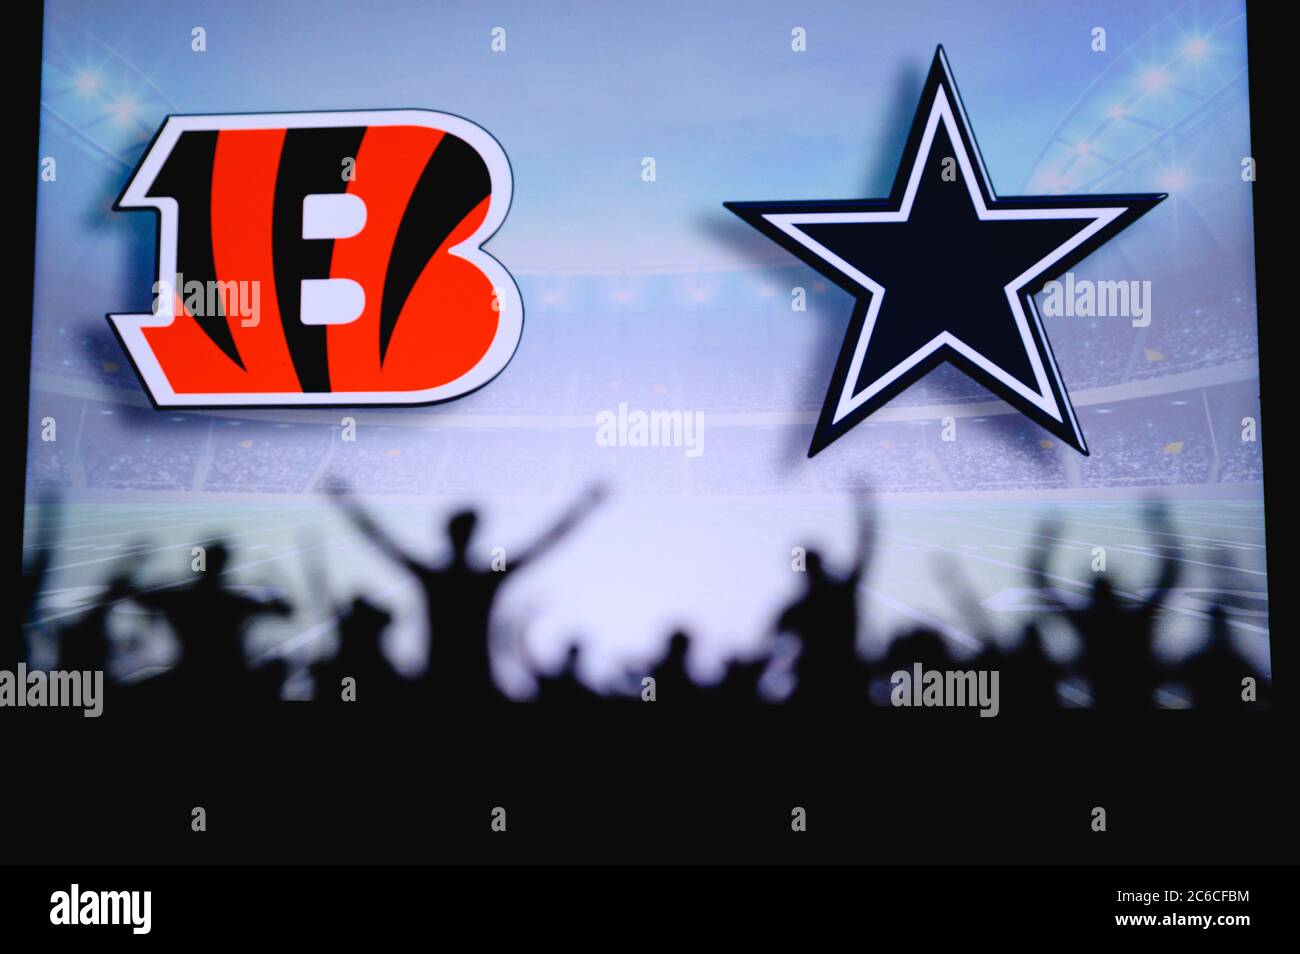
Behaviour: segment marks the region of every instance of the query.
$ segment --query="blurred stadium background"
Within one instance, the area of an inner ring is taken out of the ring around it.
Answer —
[[[935,579],[935,557],[956,555],[996,618],[1012,624],[1036,607],[1018,588],[1040,516],[1052,511],[1069,519],[1073,567],[1058,583],[1081,592],[1092,545],[1113,545],[1112,566],[1138,588],[1164,553],[1174,553],[1188,572],[1162,632],[1167,653],[1194,648],[1212,593],[1233,593],[1232,621],[1242,649],[1268,671],[1261,443],[1242,440],[1243,420],[1260,416],[1250,197],[1239,168],[1250,147],[1243,10],[1235,1],[1173,3],[1144,33],[1114,44],[1090,81],[1060,100],[1070,102],[1023,183],[1003,184],[1005,194],[1167,190],[1158,230],[1113,243],[1076,269],[1077,278],[1152,280],[1154,319],[1143,329],[1122,318],[1046,318],[1047,329],[1093,453],[1083,459],[951,369],[940,369],[811,462],[804,457],[849,310],[849,298],[809,270],[756,244],[734,264],[555,267],[502,258],[519,282],[527,313],[517,358],[489,388],[447,406],[398,410],[155,412],[102,316],[141,302],[156,263],[152,216],[106,210],[165,114],[197,110],[169,98],[159,70],[135,63],[72,12],[48,5],[41,152],[58,157],[59,180],[76,188],[42,189],[28,461],[29,503],[57,494],[64,530],[38,630],[78,611],[124,555],[164,584],[187,571],[189,542],[204,533],[232,538],[243,584],[294,591],[302,608],[292,621],[255,634],[262,651],[309,658],[328,635],[334,608],[306,589],[302,559],[319,552],[341,594],[357,589],[386,594],[400,618],[393,654],[417,668],[415,592],[339,523],[321,496],[333,480],[349,483],[425,553],[431,516],[457,501],[484,507],[487,538],[518,541],[588,480],[606,479],[618,495],[608,514],[552,562],[510,587],[500,612],[543,659],[555,659],[569,637],[591,639],[591,678],[606,678],[630,654],[652,652],[669,626],[684,622],[701,636],[698,664],[706,671],[754,640],[797,583],[788,571],[790,545],[815,542],[842,555],[852,540],[847,494],[876,493],[884,530],[868,632],[929,620],[969,651],[975,640]],[[704,412],[704,455],[690,460],[680,450],[597,447],[595,414],[624,402],[634,409]],[[1136,523],[1137,501],[1155,495],[1172,506],[1179,535],[1153,540]],[[806,289],[808,312],[791,311],[793,288]],[[957,420],[957,441],[939,439],[944,417]],[[358,421],[356,441],[341,440],[342,417]],[[44,419],[57,421],[58,440],[41,440]],[[977,135],[992,123],[970,102]]]

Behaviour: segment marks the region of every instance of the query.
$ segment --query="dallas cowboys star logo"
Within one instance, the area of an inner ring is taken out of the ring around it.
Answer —
[[[945,360],[1086,456],[1087,446],[1032,297],[1046,282],[1058,277],[1163,200],[1165,194],[996,197],[941,45],[935,55],[890,197],[885,200],[778,202],[727,202],[725,206],[851,294],[857,299],[809,452],[813,456]]]

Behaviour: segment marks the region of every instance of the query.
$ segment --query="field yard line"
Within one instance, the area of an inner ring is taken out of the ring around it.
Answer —
[[[876,529],[876,533],[920,544],[931,549],[940,550],[964,557],[1020,571],[1029,574],[1029,567],[1019,565],[921,540],[917,540],[895,532]],[[1167,604],[1162,608],[1168,612],[1174,612],[1204,620],[1210,620],[1210,614]],[[1227,616],[1225,621],[1231,625],[1268,637],[1269,629],[1243,622]],[[1044,576],[1084,590],[1091,589],[1090,584],[1059,575],[1045,570]],[[1137,595],[1116,588],[1115,594],[1134,599],[1142,599]]]
[[[1263,525],[1216,522],[1207,518],[1209,515],[1202,516],[1196,511],[1183,507],[1177,507],[1176,510],[1180,518],[1198,527],[1216,527],[1220,528],[1263,532],[1265,528]],[[1074,503],[1060,505],[1061,509],[1067,510],[1075,510],[1086,505]],[[1224,514],[1214,514],[1213,516],[1222,517]]]
[[[326,619],[310,626],[296,634],[270,646],[250,658],[249,663],[260,664],[270,659],[285,656],[300,646],[318,638],[335,627],[342,616],[343,612],[337,612]],[[316,549],[327,549],[344,544],[351,550],[357,543],[360,535],[354,535],[350,537],[307,548],[299,547],[268,560],[290,557]],[[124,675],[120,681],[129,681],[146,670],[165,671],[172,667],[149,666]],[[403,583],[396,583],[379,592],[378,598],[387,597],[402,587]],[[242,566],[256,565],[254,563],[247,563]],[[269,562],[263,560],[256,563]]]
[[[46,521],[41,512],[43,507],[28,507],[23,515],[23,530],[34,535],[38,518],[60,530],[71,529],[76,530],[111,524],[120,524],[133,519],[132,513],[108,513],[94,520],[69,520],[64,517],[55,517]],[[64,508],[87,506],[145,508],[149,509],[149,519],[163,519],[167,516],[194,510],[194,506],[161,508],[139,503],[120,503],[116,504],[53,504],[53,506]]]
[[[976,650],[982,649],[985,645],[982,641],[910,605],[862,582],[858,589],[870,594],[873,599],[890,607],[937,631],[956,642]]]
[[[1180,515],[1180,523],[1196,530],[1212,529],[1217,530],[1223,529],[1236,530],[1262,536],[1266,531],[1266,527],[1262,525],[1228,524],[1199,519],[1189,515]]]
[[[252,663],[259,664],[269,659],[283,657],[304,645],[335,629],[345,611],[337,611],[332,615],[283,640],[268,647],[251,659]],[[413,584],[407,580],[402,580],[383,589],[376,594],[367,594],[366,599],[376,602],[385,599],[405,587]],[[356,541],[346,541],[354,544]]]
[[[171,550],[190,548],[197,545],[219,543],[264,533],[290,529],[318,522],[314,519],[307,520],[233,533],[223,533],[187,542],[154,547],[144,551],[133,551],[132,555],[137,555],[142,558]],[[61,564],[57,566],[50,566],[47,570],[47,574],[89,565],[122,560],[125,554],[118,553],[109,556],[73,563]]]
[[[1139,530],[1108,524],[1100,524],[1071,517],[1069,521],[1072,525],[1097,527],[1103,529],[1128,530],[1156,535],[1172,536],[1184,540],[1196,540],[1214,543],[1226,547],[1245,550],[1265,550],[1265,545],[1263,544],[1221,540],[1217,538],[1182,533],[1175,531],[1160,531],[1148,529]]]
[[[133,519],[141,519],[139,514],[122,513],[103,520],[70,522],[63,518],[43,516],[34,520],[30,512],[24,516],[24,534],[28,537],[39,537],[43,535],[52,535],[60,538],[68,535],[70,531],[80,532],[85,529],[93,529],[112,525],[121,526]],[[144,516],[143,519],[154,520],[163,520],[182,514],[185,510],[178,510],[170,514],[151,513]],[[40,549],[36,545],[25,543],[24,549]],[[51,544],[45,544],[46,547],[58,547],[58,542]]]
[[[977,650],[983,648],[983,642],[950,624],[946,623],[915,607],[885,593],[863,582],[858,585],[858,590],[870,594],[872,598],[915,620],[920,623],[931,628],[958,643]],[[758,532],[750,525],[744,525],[752,539],[758,539]]]
[[[323,549],[328,549],[346,543],[354,542],[354,537],[348,537],[341,540],[335,540],[307,547],[300,547],[293,550],[257,560],[249,561],[230,566],[221,574],[224,577],[236,571],[276,561],[307,552]],[[86,612],[87,606],[73,608],[33,620],[27,625],[31,627]],[[137,592],[148,593],[183,586],[191,582],[192,578],[163,583],[141,588]],[[128,597],[120,602],[128,602]]]
[[[1132,530],[1132,532],[1143,532],[1153,535],[1173,536],[1185,540],[1200,540],[1219,544],[1236,549],[1255,550],[1265,550],[1264,544],[1224,540],[1218,538],[1201,536],[1174,531],[1161,531],[1144,528],[1140,530],[1130,527],[1098,523],[1094,521],[1084,520],[1071,516],[1068,521],[1074,525],[1121,530]],[[982,508],[974,508],[971,512],[981,514],[990,519],[995,519],[1000,515],[999,511]],[[1069,511],[1074,508],[1060,507],[1058,509]]]
[[[43,546],[25,545],[24,551],[37,551],[43,549],[62,549],[74,546],[80,546],[88,541],[109,537],[138,535],[152,533],[161,530],[195,526],[210,522],[221,517],[208,517],[183,523],[173,523],[160,516],[149,519],[161,519],[162,523],[147,527],[137,527],[127,530],[110,531],[97,534],[72,536],[64,532],[66,527],[56,527],[57,541]]]
[[[950,518],[940,517],[908,510],[901,511],[925,519],[941,521],[967,527],[1004,533],[1007,532],[1044,539],[1055,539],[1069,543],[1091,546],[1099,545],[1094,541],[1084,541],[1067,537],[1054,538],[1049,535],[1010,527],[994,527]],[[1262,576],[1268,576],[1266,571],[1213,563],[1167,554],[1160,554],[1160,558],[1165,558],[1189,564]],[[1106,544],[1110,549],[1152,557],[1156,556],[1145,549],[1133,544]]]

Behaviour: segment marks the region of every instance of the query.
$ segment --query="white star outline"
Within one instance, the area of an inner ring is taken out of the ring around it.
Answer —
[[[946,83],[938,83],[921,142],[915,156],[899,211],[765,213],[762,217],[782,232],[830,264],[870,293],[870,301],[831,424],[835,424],[946,344],[1058,422],[1063,422],[1062,403],[1079,446],[1087,453],[1084,437],[1069,401],[1032,296],[1024,297],[1051,365],[1051,374],[1064,400],[1058,401],[1029,327],[1021,295],[1025,286],[1129,210],[1127,206],[1088,208],[990,209],[976,183],[975,171],[965,143],[976,141],[947,64],[946,56],[940,53]],[[1003,287],[1039,390],[1031,389],[946,329],[861,391],[853,393],[887,289],[801,230],[799,225],[908,221],[938,123],[943,122],[954,147],[967,189],[980,221],[1077,219],[1093,221]],[[988,195],[996,202],[996,195],[977,149],[980,178]],[[955,117],[960,116],[966,136],[961,135]],[[952,89],[955,106],[949,102],[947,89]]]

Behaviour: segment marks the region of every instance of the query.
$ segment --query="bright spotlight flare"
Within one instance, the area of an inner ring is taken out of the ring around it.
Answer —
[[[1183,54],[1189,59],[1195,61],[1203,60],[1209,52],[1209,44],[1207,39],[1203,37],[1193,37],[1186,42],[1182,48]]]
[[[134,97],[127,95],[122,95],[113,100],[108,107],[108,112],[114,122],[120,125],[124,125],[136,119],[141,105]]]
[[[1157,184],[1163,191],[1171,193],[1177,192],[1183,189],[1187,183],[1187,177],[1184,171],[1179,169],[1164,171],[1157,180]]]
[[[1168,85],[1170,78],[1168,72],[1162,68],[1153,68],[1144,72],[1141,77],[1140,82],[1143,89],[1147,92],[1158,92],[1164,89]]]
[[[99,89],[102,83],[102,77],[97,73],[90,70],[84,70],[75,77],[74,86],[78,93],[85,96],[93,95]]]

